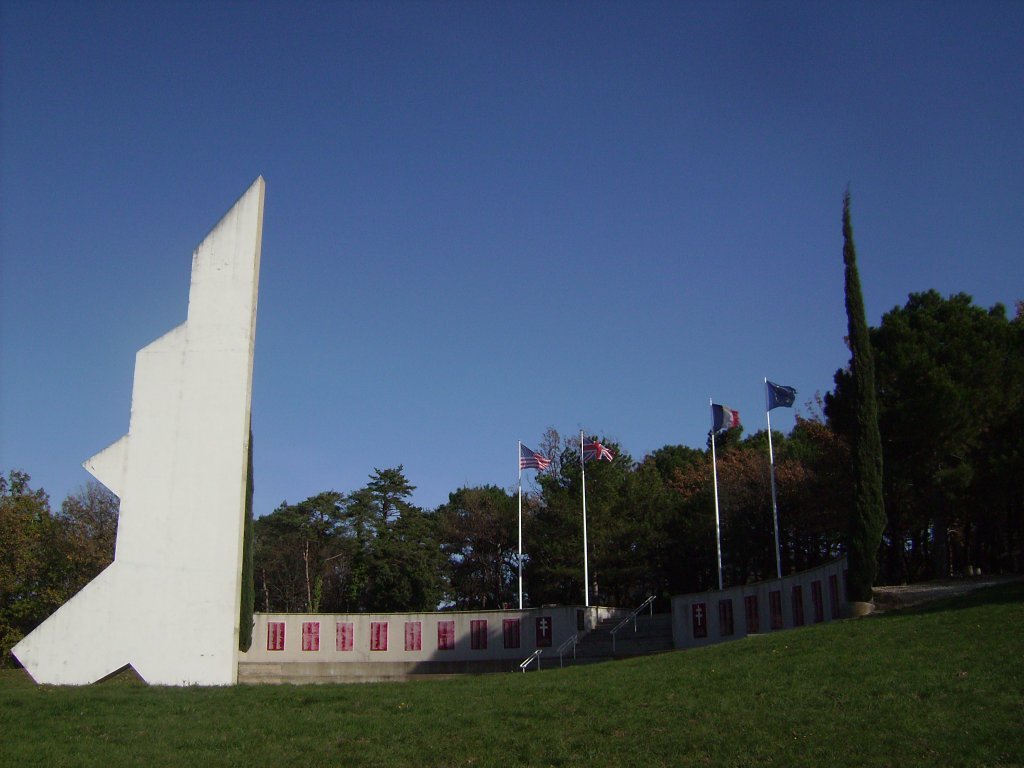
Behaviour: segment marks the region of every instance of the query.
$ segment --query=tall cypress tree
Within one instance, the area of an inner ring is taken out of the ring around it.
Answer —
[[[250,426],[247,468],[245,510],[241,578],[241,593],[239,627],[239,650],[245,652],[250,648],[252,640],[253,618],[255,603],[255,592],[253,558],[253,498],[254,492],[253,469],[253,446],[252,431]]]
[[[843,256],[845,271],[845,301],[847,314],[855,420],[851,444],[854,503],[849,525],[847,546],[848,558],[847,597],[854,601],[870,601],[877,568],[877,555],[885,523],[882,489],[882,454],[876,395],[874,361],[856,261],[856,255],[850,218],[850,196],[848,190],[844,195],[842,224],[844,241]]]

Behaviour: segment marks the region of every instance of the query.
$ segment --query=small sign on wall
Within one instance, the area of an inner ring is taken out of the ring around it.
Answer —
[[[302,622],[302,651],[319,651],[319,636],[320,622]]]
[[[839,602],[839,592],[838,579],[837,575],[833,574],[829,576],[829,586],[830,606],[831,618],[835,619],[840,617]]]
[[[794,585],[792,588],[792,617],[794,626],[803,626],[805,622],[802,589],[802,585]]]
[[[748,635],[760,632],[759,612],[758,599],[757,595],[748,595],[744,597],[746,631]]]
[[[503,631],[504,647],[514,649],[520,648],[520,620],[517,618],[513,619],[503,619]]]
[[[283,651],[285,643],[285,622],[268,622],[267,651]]]
[[[550,647],[552,644],[553,630],[553,623],[550,616],[536,617],[536,640],[535,644],[537,648]]]
[[[733,605],[732,599],[721,599],[718,604],[719,612],[719,636],[732,636],[734,633]]]
[[[820,623],[824,621],[824,612],[822,586],[820,580],[812,581],[812,603],[815,623]]]
[[[370,651],[386,651],[388,646],[388,622],[371,622],[370,633]]]
[[[693,603],[691,607],[692,619],[692,630],[694,638],[706,638],[708,633],[707,630],[707,608],[705,603]]]
[[[438,638],[437,643],[438,650],[453,650],[455,647],[455,622],[450,620],[443,620],[438,622],[437,629]]]
[[[487,624],[487,620],[471,620],[470,624],[471,634],[471,650],[487,650],[487,637],[488,633]]]
[[[336,625],[336,647],[337,651],[345,652],[353,650],[353,641],[354,633],[353,622],[338,622]]]
[[[769,595],[770,621],[770,626],[772,630],[782,630],[784,625],[782,607],[781,591],[777,590],[772,590]]]
[[[405,651],[418,651],[422,650],[422,634],[421,630],[422,626],[421,622],[417,621],[405,622]]]

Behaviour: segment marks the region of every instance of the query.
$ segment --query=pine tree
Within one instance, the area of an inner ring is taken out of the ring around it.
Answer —
[[[249,650],[252,642],[253,618],[255,603],[255,592],[253,558],[253,496],[254,492],[253,469],[253,448],[252,431],[250,427],[247,466],[247,473],[241,579],[241,592],[239,626],[239,650],[244,652]]]
[[[856,253],[850,219],[850,196],[847,190],[843,202],[843,257],[845,269],[845,301],[847,314],[855,420],[851,443],[853,483],[853,509],[849,523],[847,547],[848,557],[847,596],[852,601],[870,601],[877,568],[877,555],[885,523],[882,489],[882,454],[875,384],[874,362],[856,261]]]

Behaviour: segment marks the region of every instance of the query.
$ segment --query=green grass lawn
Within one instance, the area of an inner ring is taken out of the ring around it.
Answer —
[[[714,647],[568,669],[387,684],[170,689],[146,687],[127,676],[85,688],[38,687],[21,671],[0,672],[0,765],[5,766],[346,766],[761,766],[883,765],[888,766],[1024,766],[1024,583],[1020,581],[917,609],[756,637]]]

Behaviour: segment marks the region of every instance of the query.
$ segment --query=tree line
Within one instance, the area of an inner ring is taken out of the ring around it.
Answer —
[[[883,458],[884,531],[877,555],[878,583],[898,583],[967,572],[1020,572],[1024,537],[1024,303],[1011,319],[1002,305],[981,309],[964,293],[945,298],[933,291],[913,295],[869,330]],[[455,489],[438,509],[421,509],[411,502],[414,487],[400,466],[372,470],[365,486],[349,492],[324,491],[295,504],[285,503],[252,523],[255,610],[336,612],[492,608],[517,604],[517,489],[489,485]],[[653,594],[660,597],[717,587],[710,449],[671,444],[634,459],[613,441],[602,439],[616,458],[586,464],[591,602],[631,606]],[[11,646],[111,562],[116,526],[117,497],[92,482],[52,512],[45,491],[31,488],[29,475],[14,470],[0,480],[0,638],[5,659]],[[847,550],[852,507],[851,435],[856,426],[850,369],[835,372],[835,390],[809,402],[789,434],[774,432],[782,566],[786,573],[822,563]],[[548,429],[537,445],[551,462],[524,491],[524,582],[527,605],[582,602],[583,586],[579,439]],[[730,585],[771,578],[776,571],[766,431],[744,436],[738,427],[716,437],[725,584]]]
[[[119,500],[99,483],[90,483],[81,490],[68,496],[57,511],[52,511],[48,494],[42,489],[32,489],[30,475],[13,469],[6,477],[0,474],[0,667],[10,663],[10,648],[77,592],[113,560]]]
[[[898,583],[970,572],[1020,572],[1024,527],[1024,303],[1011,320],[1002,305],[981,309],[964,293],[945,298],[933,291],[911,295],[904,306],[892,309],[868,335],[874,357],[878,420],[883,456],[884,530],[876,553],[877,583]],[[374,471],[367,486],[348,495],[327,492],[294,506],[286,504],[256,522],[257,608],[264,610],[368,611],[498,607],[518,604],[516,489],[491,485],[457,489],[437,510],[423,511],[407,502],[413,490],[400,467]],[[614,461],[588,463],[586,471],[591,592],[594,602],[632,606],[652,594],[663,597],[717,586],[710,451],[679,445],[662,447],[636,461],[612,441],[600,440],[614,451]],[[780,549],[784,573],[809,568],[848,551],[854,514],[852,438],[856,423],[849,368],[835,372],[836,389],[811,403],[787,436],[773,431],[780,516]],[[529,604],[582,602],[583,590],[580,459],[578,438],[547,430],[539,449],[551,462],[524,498],[524,582]],[[771,577],[776,570],[766,430],[744,437],[738,427],[717,438],[724,583],[739,584]]]

